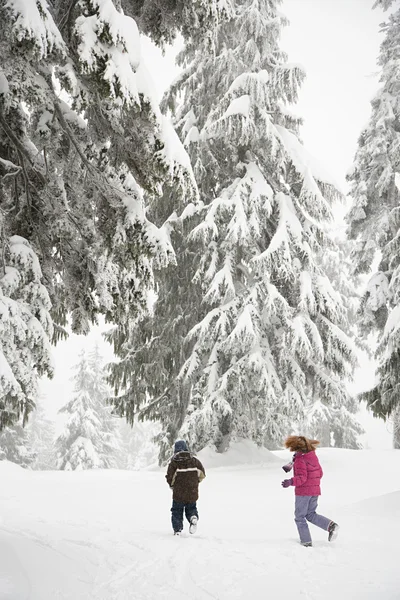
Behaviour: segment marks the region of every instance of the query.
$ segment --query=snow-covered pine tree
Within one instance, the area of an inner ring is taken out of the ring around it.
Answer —
[[[367,346],[359,337],[358,326],[358,313],[361,297],[362,277],[353,275],[354,267],[352,259],[352,253],[354,249],[354,243],[346,237],[346,225],[344,224],[329,232],[326,238],[326,244],[323,252],[318,259],[324,272],[332,283],[335,290],[339,292],[345,309],[346,317],[343,326],[345,333],[354,340],[356,344],[363,348]]]
[[[44,0],[36,5],[33,0],[23,3],[11,0],[2,13],[4,98],[3,103],[4,153],[17,168],[7,188],[10,228],[25,235],[37,250],[47,278],[56,321],[64,324],[67,312],[72,313],[72,328],[84,333],[100,312],[119,323],[129,308],[134,314],[145,301],[145,291],[151,277],[150,257],[171,253],[164,237],[145,219],[143,191],[158,195],[164,182],[175,183],[175,191],[189,181],[191,175],[170,153],[173,135],[157,106],[140,54],[140,38],[135,22],[118,10],[111,0],[81,0],[66,7],[64,2],[53,2],[54,18]],[[60,100],[60,87],[67,102]],[[189,165],[185,152],[179,155]],[[28,114],[20,108],[23,102]]]
[[[375,415],[385,418],[395,412],[400,405],[400,187],[400,5],[399,0],[379,0],[375,5],[387,9],[393,6],[394,10],[383,26],[385,36],[381,46],[378,62],[382,70],[380,77],[381,87],[372,102],[372,114],[368,125],[360,137],[353,169],[349,175],[353,205],[348,217],[350,235],[357,243],[354,258],[356,273],[370,273],[375,257],[380,256],[380,263],[368,282],[361,304],[361,320],[364,328],[376,328],[381,332],[377,353],[378,365],[376,386],[361,398],[366,400]]]
[[[5,427],[0,433],[0,460],[7,460],[26,468],[31,468],[36,458],[36,454],[30,443],[28,431],[18,424],[11,427]]]
[[[28,425],[26,429],[28,434],[29,443],[35,454],[35,459],[30,466],[34,470],[50,470],[56,468],[55,433],[55,423],[47,418],[42,402],[43,398],[39,398],[35,410],[30,417]]]
[[[295,101],[304,73],[298,65],[288,63],[285,55],[279,48],[279,35],[286,20],[278,10],[279,1],[237,0],[233,19],[219,25],[211,51],[207,44],[188,44],[181,54],[182,75],[174,83],[165,104],[175,113],[178,132],[190,154],[202,202],[185,207],[182,215],[178,203],[168,222],[182,244],[176,248],[177,266],[159,281],[153,318],[140,321],[129,343],[116,349],[123,363],[112,368],[112,383],[126,392],[114,400],[122,415],[161,419],[161,459],[166,457],[176,433],[185,435],[195,451],[211,443],[222,452],[239,435],[274,447],[295,422],[303,421],[306,406],[316,398],[333,413],[353,409],[343,380],[351,376],[355,361],[354,345],[342,329],[345,313],[341,298],[316,260],[324,247],[324,225],[331,217],[330,203],[339,195],[335,188],[303,148],[297,135],[301,121],[287,109]]]
[[[117,434],[115,421],[111,415],[110,408],[104,404],[109,392],[103,378],[102,362],[97,348],[87,357],[83,351],[76,368],[74,398],[65,405],[60,411],[68,416],[64,429],[57,439],[57,467],[62,470],[81,470],[99,468],[111,468],[116,466],[116,457],[117,451],[116,442]]]
[[[3,226],[0,231],[0,383],[0,430],[7,426],[11,427],[19,421],[25,424],[31,411],[34,407],[38,392],[38,376],[45,375],[52,376],[53,372],[49,339],[52,335],[52,321],[49,313],[51,305],[47,291],[42,282],[43,278],[38,259],[27,240],[18,236],[7,237]]]
[[[164,185],[169,185],[176,196],[193,189],[189,161],[168,121],[160,113],[140,55],[140,39],[135,21],[121,12],[119,1],[105,0],[53,1],[50,6],[45,0],[8,0],[0,5],[0,206],[8,234],[26,238],[39,258],[52,304],[51,314],[55,324],[55,339],[62,334],[69,313],[73,331],[86,333],[99,314],[104,314],[108,320],[120,323],[128,321],[146,306],[147,291],[152,282],[152,260],[166,263],[173,254],[167,235],[149,222],[145,214],[144,192],[154,199],[159,196]]]
[[[345,318],[342,325],[343,330],[353,341],[360,351],[368,351],[368,347],[359,336],[357,326],[358,318],[357,313],[360,301],[361,276],[353,276],[353,264],[351,258],[351,253],[355,244],[346,238],[344,228],[340,227],[332,230],[326,238],[326,243],[319,258],[319,263],[336,291],[340,294],[345,311]],[[302,428],[309,436],[320,440],[325,447],[334,443],[337,447],[360,448],[359,437],[363,430],[355,415],[358,410],[357,398],[353,397],[339,410],[331,411],[329,406],[322,405],[319,400],[314,398],[307,411],[306,419]]]
[[[121,441],[121,455],[120,468],[130,470],[139,470],[149,466],[157,462],[158,458],[158,447],[153,440],[158,433],[160,428],[158,424],[154,424],[150,422],[136,422],[131,426],[121,419],[119,430]]]
[[[107,442],[112,460],[111,466],[114,468],[118,466],[123,458],[124,451],[120,433],[120,419],[112,413],[112,409],[108,403],[111,391],[107,381],[107,374],[105,370],[105,362],[98,343],[88,352],[88,364],[91,370],[92,376],[92,382],[91,393],[92,397],[97,399],[99,406],[98,411],[104,426],[104,430],[108,432]]]

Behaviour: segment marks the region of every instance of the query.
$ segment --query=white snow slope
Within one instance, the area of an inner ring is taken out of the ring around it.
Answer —
[[[248,443],[240,443],[227,456],[215,457],[208,450],[200,455],[207,471],[199,502],[200,519],[197,533],[174,537],[170,525],[170,491],[160,470],[136,472],[109,471],[63,472],[28,472],[8,462],[0,463],[1,494],[0,557],[0,600],[159,600],[264,600],[268,598],[283,600],[400,600],[399,544],[400,540],[400,451],[358,451],[321,449],[318,453],[325,472],[319,511],[341,524],[340,536],[334,543],[328,543],[326,533],[312,526],[313,548],[299,546],[293,516],[294,498],[292,489],[282,489],[280,484],[285,475],[281,467],[290,457],[289,453],[258,451]]]

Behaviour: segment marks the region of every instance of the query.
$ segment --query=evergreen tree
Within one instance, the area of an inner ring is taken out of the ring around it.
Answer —
[[[359,338],[358,323],[358,312],[361,298],[362,278],[360,275],[356,276],[353,274],[354,268],[352,257],[352,253],[354,249],[354,243],[346,237],[345,224],[329,232],[327,238],[327,243],[322,254],[318,257],[322,268],[332,283],[335,290],[339,293],[346,312],[346,318],[344,324],[344,329],[347,335],[352,338],[360,348],[367,349],[366,344]]]
[[[64,430],[57,439],[57,467],[62,470],[79,470],[99,468],[111,468],[116,466],[116,457],[117,451],[116,440],[117,436],[115,421],[111,415],[110,408],[105,405],[105,400],[109,393],[103,378],[101,358],[97,348],[87,358],[83,352],[76,368],[74,398],[63,407],[59,412],[68,415]]]
[[[18,236],[7,237],[3,227],[0,231],[0,381],[0,430],[7,426],[11,426],[21,420],[25,424],[29,414],[34,407],[38,391],[38,376],[46,374],[52,376],[53,371],[49,338],[52,334],[52,323],[49,312],[51,305],[47,291],[42,282],[43,278],[38,259],[27,240]]]
[[[29,423],[26,429],[28,434],[29,443],[35,453],[35,458],[30,467],[35,470],[51,470],[56,468],[55,435],[55,426],[54,422],[47,418],[40,399],[35,410],[30,418]]]
[[[152,285],[152,263],[165,264],[174,256],[167,233],[147,220],[145,195],[154,203],[165,186],[175,195],[195,193],[188,159],[167,119],[160,113],[140,53],[140,40],[136,21],[122,12],[120,0],[55,0],[49,4],[46,0],[8,0],[0,5],[0,207],[6,236],[24,236],[38,257],[43,271],[43,282],[51,299],[55,341],[62,335],[69,314],[73,331],[85,334],[101,313],[111,322],[127,323],[146,307],[148,290]],[[156,15],[156,3],[127,0],[123,3],[152,37],[160,42],[170,39],[179,29],[187,36],[202,36],[228,9],[215,0],[202,0],[189,8],[183,3],[172,2]],[[0,416],[0,429],[9,418]],[[174,24],[175,16],[183,18]],[[30,396],[23,403],[31,404]]]
[[[400,252],[400,86],[400,6],[398,0],[380,0],[374,4],[386,10],[393,5],[395,9],[383,26],[385,36],[381,46],[378,63],[382,69],[380,79],[381,87],[372,102],[372,113],[368,125],[360,137],[353,170],[349,176],[353,205],[348,217],[350,236],[356,240],[354,259],[356,273],[370,273],[375,257],[380,253],[380,264],[369,280],[361,304],[361,323],[366,331],[376,328],[381,333],[377,352],[378,364],[376,385],[372,390],[362,395],[376,416],[386,417],[392,414],[395,418],[400,402]]]
[[[28,432],[20,425],[15,425],[11,427],[5,427],[0,433],[0,460],[7,460],[15,463],[25,468],[31,468],[36,458],[36,454],[30,443]]]
[[[184,70],[172,86],[164,105],[175,113],[177,130],[190,154],[201,200],[183,207],[176,201],[168,220],[178,263],[158,281],[158,297],[152,317],[141,320],[133,330],[128,343],[116,334],[109,334],[121,363],[111,367],[111,380],[116,390],[126,390],[114,400],[117,409],[131,421],[136,413],[141,417],[159,419],[164,427],[159,439],[163,460],[179,430],[196,451],[212,442],[222,452],[236,436],[249,438],[274,448],[294,423],[304,422],[306,408],[317,398],[330,414],[354,413],[354,406],[346,391],[344,380],[351,376],[355,361],[354,345],[342,329],[345,325],[345,312],[340,294],[335,291],[317,258],[325,247],[324,225],[331,217],[330,204],[339,196],[336,189],[303,148],[298,136],[301,121],[287,109],[295,100],[304,74],[299,66],[288,63],[286,55],[279,49],[280,31],[286,20],[278,10],[279,1],[237,0],[233,18],[219,25],[211,51],[207,44],[187,44],[179,59]],[[346,443],[343,433],[339,441]]]
[[[132,427],[128,424],[121,420],[119,432],[121,440],[121,453],[120,468],[130,470],[139,470],[149,466],[157,462],[158,456],[158,447],[153,441],[160,429],[158,425],[149,422],[139,423],[134,423]]]
[[[143,65],[140,61],[140,41],[136,23],[117,9],[111,0],[90,0],[71,3],[66,11],[65,2],[55,2],[52,13],[44,0],[22,3],[11,0],[1,10],[2,76],[0,124],[4,131],[1,157],[8,161],[8,177],[4,186],[4,204],[10,231],[27,237],[40,259],[53,305],[52,313],[56,323],[63,326],[68,312],[72,314],[72,330],[84,333],[101,312],[110,320],[121,321],[129,310],[133,315],[145,302],[146,289],[151,281],[151,256],[170,253],[164,237],[147,220],[144,213],[143,190],[156,196],[164,183],[176,181],[175,190],[189,181],[190,173],[171,156],[172,133],[157,106]],[[60,101],[60,87],[68,101]],[[23,103],[27,106],[29,115],[21,108]],[[179,157],[188,163],[182,151]]]
[[[112,409],[108,403],[110,395],[110,388],[107,382],[104,359],[101,353],[98,343],[96,343],[93,348],[88,354],[88,362],[92,375],[91,393],[92,397],[97,399],[99,405],[98,410],[103,423],[104,430],[108,432],[108,441],[110,448],[110,453],[113,458],[111,465],[113,468],[117,467],[121,459],[123,452],[120,430],[120,420],[117,416],[112,414]]]
[[[336,292],[340,295],[345,311],[345,319],[343,323],[343,329],[360,351],[369,351],[369,346],[360,339],[357,328],[358,320],[357,314],[360,302],[360,296],[361,276],[353,276],[353,267],[351,256],[354,244],[344,237],[344,232],[340,229],[331,232],[327,239],[327,243],[319,259],[322,268],[331,282]],[[355,448],[360,448],[359,436],[364,432],[360,424],[354,415],[358,410],[357,401],[354,397],[348,399],[348,403],[341,406],[339,410],[333,410],[328,406],[323,404],[315,397],[307,411],[307,416],[301,430],[306,432],[308,436],[320,440],[324,446],[334,445],[338,447]]]

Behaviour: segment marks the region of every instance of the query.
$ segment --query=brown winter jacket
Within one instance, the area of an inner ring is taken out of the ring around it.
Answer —
[[[173,500],[187,504],[196,502],[198,498],[198,490],[199,482],[205,478],[205,471],[201,462],[188,451],[182,451],[175,454],[171,460],[168,466],[166,477],[167,482],[173,490]]]

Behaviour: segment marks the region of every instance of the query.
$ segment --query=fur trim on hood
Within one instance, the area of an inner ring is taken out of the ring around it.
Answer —
[[[305,453],[310,452],[315,450],[320,443],[319,441],[307,438],[303,436],[289,436],[285,441],[285,447],[287,448],[292,452],[298,452]]]

